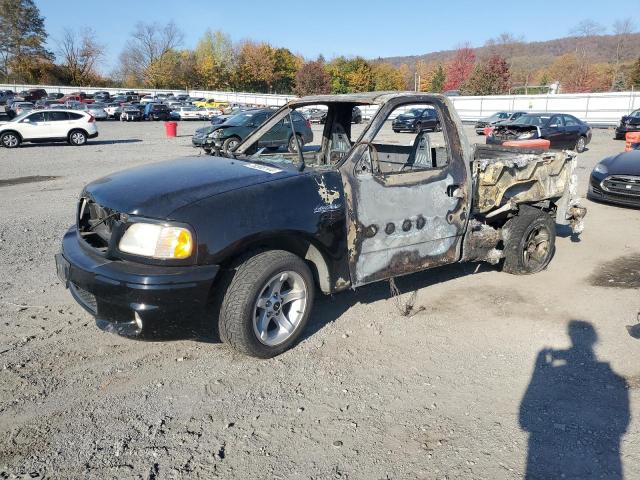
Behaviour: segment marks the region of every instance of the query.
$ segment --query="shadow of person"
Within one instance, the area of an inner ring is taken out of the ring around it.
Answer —
[[[569,323],[568,332],[573,345],[567,350],[542,349],[538,354],[531,381],[520,405],[519,421],[521,428],[529,433],[527,466],[525,478],[529,480],[540,479],[600,479],[615,480],[624,478],[620,455],[620,443],[630,420],[628,392],[626,381],[612,370],[608,363],[598,361],[592,347],[597,341],[597,332],[589,322],[573,320]]]

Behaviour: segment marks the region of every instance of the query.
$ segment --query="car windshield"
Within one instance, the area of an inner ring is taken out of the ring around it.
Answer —
[[[253,112],[242,112],[244,113],[239,113],[231,117],[225,121],[226,125],[235,126],[245,126],[251,123],[252,119],[257,114]]]
[[[194,107],[190,107],[186,106],[188,107],[181,107],[181,110],[184,111],[193,111],[198,110]]]
[[[417,117],[421,115],[423,111],[422,109],[412,109],[408,111],[402,114],[402,115],[410,117]]]
[[[631,116],[629,117],[640,118],[640,108],[639,110],[634,111],[629,115]]]
[[[523,115],[513,122],[514,125],[523,125],[540,126],[544,124],[550,117],[546,116],[528,115]]]

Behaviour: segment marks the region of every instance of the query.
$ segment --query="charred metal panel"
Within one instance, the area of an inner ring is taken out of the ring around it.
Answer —
[[[475,194],[474,210],[479,213],[487,213],[509,202],[516,204],[521,203],[530,203],[561,198],[568,189],[574,173],[573,156],[568,152],[522,153],[514,152],[508,157],[501,156],[489,158],[482,155],[486,150],[479,152],[479,157],[474,163],[474,174],[476,178],[477,188]]]
[[[460,258],[461,240],[468,220],[471,197],[471,186],[469,170],[471,155],[465,138],[458,135],[462,127],[448,101],[441,97],[430,95],[407,95],[391,99],[383,105],[361,138],[361,144],[341,167],[348,215],[348,246],[352,282],[354,286],[409,273],[443,264],[456,262]],[[423,103],[431,104],[438,110],[449,152],[449,164],[444,168],[382,175],[369,154],[369,145],[390,112],[400,104]]]

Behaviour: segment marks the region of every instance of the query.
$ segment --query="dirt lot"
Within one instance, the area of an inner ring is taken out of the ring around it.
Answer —
[[[53,260],[64,231],[72,223],[78,194],[87,181],[127,167],[194,153],[188,136],[200,123],[180,123],[178,139],[165,139],[161,123],[125,124],[99,123],[100,137],[87,146],[41,145],[0,151],[0,478],[73,478],[404,479],[482,479],[523,478],[529,461],[531,470],[549,468],[540,478],[587,478],[622,479],[618,466],[621,461],[625,479],[640,478],[640,340],[633,340],[624,326],[634,324],[640,308],[640,211],[584,202],[589,209],[585,231],[579,240],[562,231],[551,267],[538,275],[515,277],[481,264],[453,265],[398,280],[405,301],[416,290],[415,306],[425,309],[411,317],[401,316],[385,282],[319,301],[302,344],[274,360],[262,361],[243,357],[205,337],[148,342],[130,340],[101,332],[57,281]],[[624,148],[607,130],[596,130],[589,151],[579,156],[580,189],[585,192],[589,171],[601,158]],[[468,128],[471,140],[484,141]]]

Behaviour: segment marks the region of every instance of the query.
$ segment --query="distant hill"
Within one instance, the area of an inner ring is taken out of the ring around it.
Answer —
[[[536,42],[528,42],[524,41],[502,46],[502,54],[509,60],[526,58],[528,63],[537,67],[544,67],[550,65],[556,57],[576,51],[583,42],[588,41],[590,52],[594,63],[608,63],[616,56],[617,37],[613,35],[597,35],[587,39],[580,37],[568,37],[546,41]],[[411,67],[421,60],[427,62],[445,62],[454,55],[455,50],[436,51],[422,55],[379,58],[375,60],[386,62],[398,66],[406,64]],[[637,59],[640,55],[640,33],[636,33],[628,37],[621,59],[624,63]],[[483,46],[473,49],[478,57],[488,55],[491,49],[496,47]]]

